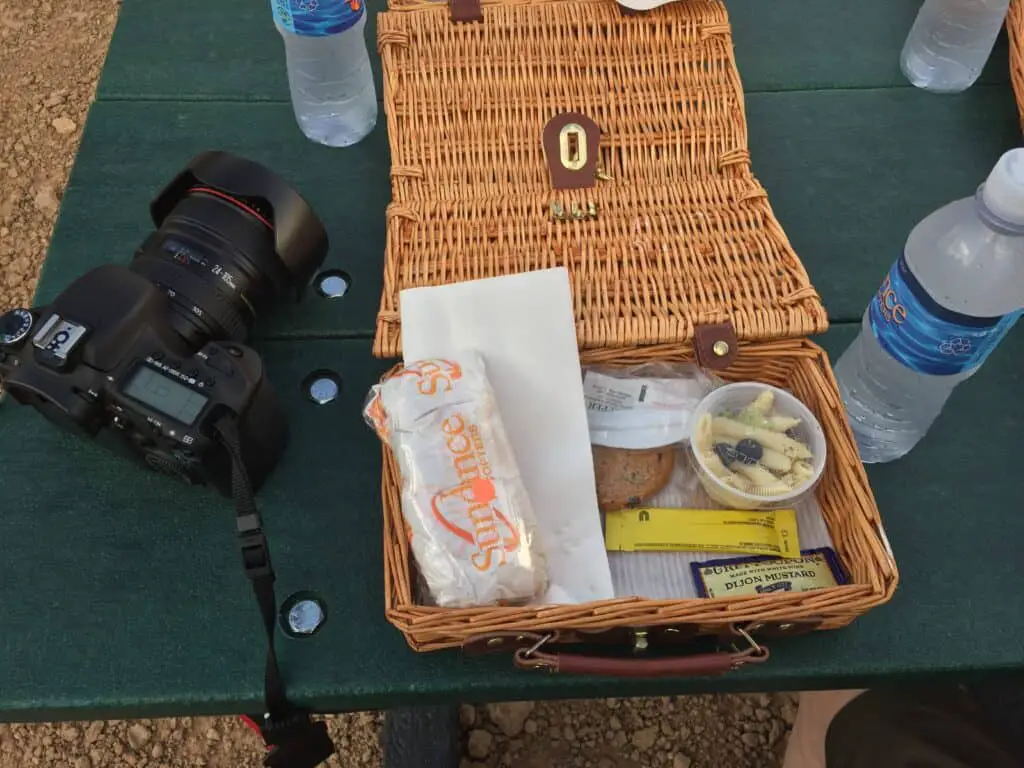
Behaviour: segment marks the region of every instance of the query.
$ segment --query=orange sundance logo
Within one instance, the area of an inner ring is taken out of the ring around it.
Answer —
[[[410,366],[399,372],[395,377],[410,376],[418,377],[417,388],[421,395],[433,395],[441,391],[450,391],[454,382],[462,378],[461,366],[455,362],[444,360],[425,360]]]
[[[458,478],[458,485],[435,494],[432,500],[432,510],[435,517],[445,529],[477,548],[471,559],[474,567],[483,573],[506,562],[508,553],[516,551],[520,545],[520,534],[497,506],[497,499],[490,466],[476,425],[466,423],[464,417],[456,414],[445,419],[441,425],[446,445]]]

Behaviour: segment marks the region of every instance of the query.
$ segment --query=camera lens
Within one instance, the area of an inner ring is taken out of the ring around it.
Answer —
[[[199,155],[152,203],[151,210],[157,230],[149,236],[135,256],[131,268],[166,290],[175,311],[172,321],[176,330],[193,344],[212,339],[245,340],[258,314],[290,296],[299,297],[325,259],[328,245],[326,231],[308,204],[280,177],[259,164],[220,151]]]

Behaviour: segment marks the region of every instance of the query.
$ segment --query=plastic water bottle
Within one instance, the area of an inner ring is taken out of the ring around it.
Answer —
[[[1010,0],[925,0],[907,39],[901,55],[901,67],[908,80],[917,87],[932,91],[949,93],[963,91],[972,85],[980,74],[991,52],[1007,13]]]
[[[885,462],[903,456],[925,435],[957,384],[973,375],[1019,317],[1024,306],[1024,149],[1014,149],[1004,154],[976,195],[953,202],[928,216],[912,230],[904,250],[868,306],[859,336],[843,354],[836,367],[840,391],[864,463]]]
[[[284,40],[292,105],[300,128],[310,140],[333,147],[349,146],[363,139],[375,126],[378,112],[377,99],[364,34],[366,18],[365,0],[270,0],[276,24]]]

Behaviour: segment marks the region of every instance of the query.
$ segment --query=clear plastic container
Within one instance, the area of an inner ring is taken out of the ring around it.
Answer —
[[[782,389],[756,382],[734,383],[717,389],[701,401],[695,410],[690,446],[699,480],[710,497],[728,509],[767,509],[791,507],[812,491],[820,480],[825,466],[827,447],[824,433],[816,417],[799,399]]]

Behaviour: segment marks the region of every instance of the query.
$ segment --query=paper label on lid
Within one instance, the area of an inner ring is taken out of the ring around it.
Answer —
[[[631,409],[642,406],[649,401],[650,389],[649,383],[636,379],[619,379],[589,370],[584,377],[584,395],[588,412],[607,412]]]
[[[618,378],[594,371],[587,371],[584,380],[584,393],[588,412],[606,413],[616,411],[638,409],[674,413],[681,408],[689,408],[702,397],[703,393],[699,384],[685,379]]]
[[[703,382],[689,378],[619,378],[589,369],[584,377],[584,394],[592,444],[610,447],[636,449],[656,448],[682,441],[689,437],[689,424],[692,412],[708,389]]]

